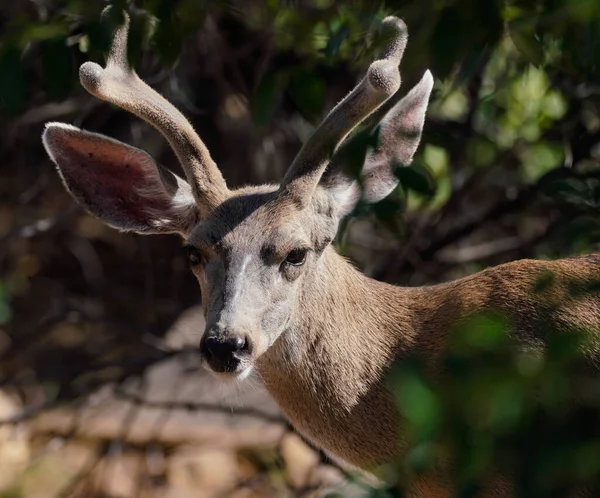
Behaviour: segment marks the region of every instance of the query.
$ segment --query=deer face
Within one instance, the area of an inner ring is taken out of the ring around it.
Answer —
[[[250,188],[235,192],[210,215],[195,226],[187,238],[186,246],[191,268],[200,283],[203,306],[207,324],[200,345],[202,357],[206,366],[214,372],[223,373],[224,377],[245,376],[251,369],[254,361],[273,344],[291,321],[296,310],[297,294],[302,287],[305,275],[315,273],[320,255],[335,233],[333,212],[323,209],[328,203],[313,204],[299,211],[293,204],[277,202],[277,188],[265,186]]]
[[[80,69],[80,78],[84,87],[95,96],[131,111],[161,131],[174,150],[185,172],[187,181],[160,166],[145,152],[113,139],[59,123],[48,124],[43,136],[43,142],[67,189],[82,207],[115,228],[142,234],[177,233],[184,239],[192,270],[200,282],[207,325],[200,346],[207,368],[226,377],[245,377],[253,364],[285,331],[299,309],[298,296],[306,280],[318,277],[322,253],[334,237],[340,219],[351,210],[361,196],[368,201],[375,202],[387,196],[398,183],[392,171],[400,164],[409,165],[419,143],[426,109],[433,82],[429,71],[405,97],[389,107],[380,122],[379,142],[365,155],[361,182],[347,176],[344,161],[348,154],[334,154],[350,132],[394,94],[400,85],[399,64],[407,39],[405,23],[395,18],[386,18],[382,25],[389,39],[381,58],[371,65],[365,77],[351,93],[335,107],[302,148],[279,186],[260,186],[231,191],[193,128],[178,110],[139,79],[126,60],[128,19],[124,15],[115,31],[106,68],[87,62]],[[104,16],[114,20],[114,12],[108,8]]]

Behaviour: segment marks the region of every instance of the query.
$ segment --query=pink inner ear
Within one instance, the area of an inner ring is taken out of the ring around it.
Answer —
[[[170,207],[170,198],[165,189],[153,159],[143,151],[105,137],[74,130],[65,130],[52,136],[49,141],[54,159],[69,189],[84,206],[94,214],[116,224],[142,228],[149,225],[151,213],[166,213]]]

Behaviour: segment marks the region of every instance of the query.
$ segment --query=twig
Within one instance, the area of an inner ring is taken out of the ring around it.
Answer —
[[[72,383],[77,379],[72,379],[71,384],[65,385],[57,397],[45,401],[25,408],[18,413],[5,419],[0,419],[0,427],[4,425],[14,425],[30,419],[43,412],[91,394],[99,388],[107,384],[106,380],[93,379],[76,393],[72,399],[66,399],[65,393],[71,393]],[[137,359],[128,363],[122,360],[114,362],[107,362],[91,366],[88,372],[100,370],[110,365],[116,365],[129,368],[120,373],[114,381],[119,384],[132,377],[141,376],[146,369],[164,359],[176,355],[180,351],[160,352],[149,358]]]
[[[190,402],[168,401],[160,402],[148,400],[141,396],[124,391],[121,387],[114,390],[115,397],[129,401],[136,405],[143,406],[147,408],[155,408],[169,410],[183,410],[192,412],[199,411],[223,413],[233,416],[240,415],[261,419],[270,422],[284,425],[290,427],[288,422],[280,415],[276,415],[259,409],[248,407],[237,407],[199,402]]]
[[[471,219],[453,229],[448,231],[445,235],[434,241],[419,253],[423,260],[429,260],[440,250],[472,233],[485,222],[489,222],[516,210],[524,204],[531,201],[537,194],[536,186],[528,186],[521,189],[513,199],[506,199],[485,211],[479,216]]]
[[[87,477],[91,476],[94,471],[98,466],[102,460],[106,453],[105,449],[100,449],[90,463],[73,477],[68,484],[60,493],[56,498],[68,498],[73,497],[78,485]]]
[[[84,99],[80,98],[72,98],[59,103],[51,102],[29,110],[22,115],[16,122],[15,125],[22,126],[34,125],[42,122],[51,121],[76,113],[79,111],[83,103]]]
[[[464,264],[484,259],[506,252],[517,249],[522,245],[523,241],[520,237],[506,237],[501,239],[491,241],[476,245],[466,247],[456,250],[449,254],[440,253],[437,257],[438,260],[447,264]]]
[[[4,425],[16,425],[20,423],[28,420],[32,418],[42,412],[55,406],[58,404],[58,400],[52,399],[25,408],[19,412],[9,417],[0,420],[0,427]]]
[[[58,213],[54,216],[38,220],[31,224],[16,228],[0,236],[0,242],[16,237],[23,238],[31,238],[50,231],[60,225],[65,224],[71,220],[80,209],[74,204],[68,208]]]

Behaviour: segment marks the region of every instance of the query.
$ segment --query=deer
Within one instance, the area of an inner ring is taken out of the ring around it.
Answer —
[[[333,458],[367,471],[394,459],[406,446],[401,417],[385,378],[393,366],[416,351],[441,375],[437,362],[445,348],[454,323],[479,310],[499,309],[513,319],[512,338],[519,347],[540,350],[549,319],[558,331],[576,326],[598,331],[600,324],[600,301],[596,293],[575,299],[565,290],[571,278],[587,281],[600,277],[600,257],[594,255],[550,261],[523,260],[492,267],[455,281],[415,288],[396,286],[369,278],[336,251],[333,242],[342,219],[361,201],[373,203],[382,200],[398,186],[394,165],[410,165],[419,145],[434,81],[430,71],[405,95],[388,108],[379,121],[379,141],[366,152],[359,177],[348,174],[346,144],[360,126],[399,92],[401,80],[399,67],[408,39],[407,26],[397,17],[387,17],[380,23],[386,45],[355,88],[330,111],[299,151],[280,183],[229,189],[208,150],[183,113],[138,77],[126,58],[129,18],[126,13],[115,30],[104,68],[93,62],[83,63],[79,73],[82,86],[95,97],[129,111],[156,128],[170,144],[186,176],[182,178],[157,163],[148,153],[125,143],[63,123],[47,123],[41,139],[68,192],[84,210],[118,230],[140,234],[176,234],[182,238],[191,269],[198,281],[206,324],[198,347],[203,366],[225,382],[242,380],[256,371],[294,429]],[[417,482],[415,496],[451,496],[444,475]],[[555,275],[547,293],[540,297],[531,292],[531,286],[547,271]],[[487,496],[505,496],[508,484],[501,480],[492,484]],[[598,358],[597,345],[585,353],[591,358]]]

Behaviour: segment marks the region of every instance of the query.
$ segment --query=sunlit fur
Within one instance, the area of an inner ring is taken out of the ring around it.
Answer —
[[[525,260],[491,268],[464,279],[432,287],[408,289],[377,282],[360,273],[330,245],[340,221],[354,207],[361,193],[366,201],[378,202],[397,186],[394,167],[409,164],[418,147],[433,81],[430,72],[401,100],[391,107],[381,121],[379,145],[366,154],[361,175],[362,192],[332,151],[354,127],[392,96],[401,81],[397,67],[407,40],[406,28],[400,19],[386,18],[382,24],[393,34],[380,59],[374,62],[359,85],[331,112],[298,155],[281,184],[229,190],[199,137],[178,110],[140,81],[126,61],[127,22],[116,31],[106,69],[90,62],[81,67],[81,82],[94,95],[132,111],[160,130],[173,146],[191,184],[157,165],[146,153],[115,140],[59,123],[47,124],[43,141],[69,192],[87,211],[120,230],[142,233],[177,233],[200,251],[203,260],[192,268],[201,286],[206,323],[204,334],[243,334],[249,339],[249,353],[234,371],[220,376],[237,382],[255,370],[290,421],[305,436],[334,457],[369,470],[407,449],[406,430],[384,379],[393,365],[416,353],[424,359],[433,378],[445,375],[440,363],[452,328],[474,312],[492,310],[504,313],[513,325],[510,332],[515,345],[532,352],[541,352],[550,334],[585,328],[590,334],[583,353],[590,367],[596,369],[599,360],[600,298],[597,291],[570,293],[572,287],[594,289],[600,274],[600,255],[548,262]],[[453,473],[442,464],[436,472],[419,477],[411,496],[438,498],[453,496]],[[481,496],[500,497],[510,495],[510,482],[499,476],[490,480]],[[286,254],[298,248],[309,249],[304,265],[286,265]],[[549,272],[554,276],[544,293],[532,292],[534,285]]]

